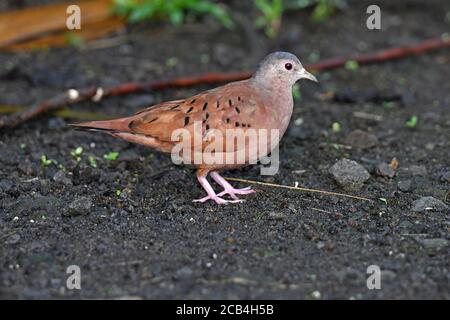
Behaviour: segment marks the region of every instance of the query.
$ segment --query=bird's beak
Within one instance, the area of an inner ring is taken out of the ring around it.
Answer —
[[[300,78],[303,78],[308,79],[317,83],[319,82],[316,77],[305,69],[303,68],[300,72]]]

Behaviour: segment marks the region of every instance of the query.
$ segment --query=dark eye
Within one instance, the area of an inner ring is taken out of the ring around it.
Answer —
[[[291,63],[287,63],[286,62],[285,67],[287,70],[291,70],[292,68],[292,64]]]

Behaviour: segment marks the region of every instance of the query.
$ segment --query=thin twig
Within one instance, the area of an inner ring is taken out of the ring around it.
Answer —
[[[383,117],[381,115],[371,114],[363,112],[354,112],[353,115],[355,117],[367,120],[382,121],[383,121]]]
[[[307,192],[319,193],[329,195],[339,196],[344,197],[367,201],[373,201],[373,200],[363,197],[346,194],[327,191],[315,189],[308,188],[298,187],[283,185],[272,183],[249,180],[237,178],[232,178],[228,177],[225,179],[232,181],[242,182],[246,183],[262,185],[266,186],[296,190]]]
[[[218,72],[214,73],[208,73],[198,76],[179,78],[167,81],[146,83],[138,82],[126,83],[113,87],[102,90],[100,98],[94,100],[97,102],[106,97],[137,93],[149,90],[161,90],[171,88],[185,88],[200,85],[214,84],[241,80],[251,77],[251,72],[229,72],[225,73]],[[328,59],[312,65],[306,66],[306,68],[317,72],[342,67],[351,59],[361,64],[377,63],[425,53],[439,49],[450,47],[450,40],[446,39],[431,39],[410,47],[391,48],[372,54],[354,57],[340,58],[342,57]],[[25,110],[9,116],[0,117],[0,129],[7,127],[13,128],[27,121],[47,112],[54,110],[63,106],[85,101],[96,97],[100,88],[86,88],[77,90],[79,94],[76,99],[72,98],[66,93],[60,94],[53,98],[33,105],[29,108]]]
[[[343,214],[336,212],[327,211],[322,209],[311,207],[308,208],[311,209],[311,210],[320,212],[324,213],[337,215],[342,217],[343,215]]]

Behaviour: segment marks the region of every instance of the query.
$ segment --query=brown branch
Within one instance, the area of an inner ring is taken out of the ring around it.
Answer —
[[[138,82],[126,83],[113,87],[105,89],[97,88],[87,88],[79,90],[73,90],[71,95],[67,92],[58,95],[51,99],[35,104],[24,110],[12,115],[0,118],[0,129],[5,128],[12,128],[18,125],[45,113],[64,106],[91,99],[98,101],[102,98],[110,96],[118,96],[133,93],[137,93],[148,90],[162,90],[170,88],[185,88],[200,85],[221,83],[246,79],[251,76],[251,72],[233,72],[223,73],[218,72],[214,73],[208,73],[198,76],[179,78],[167,81],[146,83]],[[378,63],[410,56],[422,54],[439,49],[450,47],[450,40],[436,39],[431,39],[410,47],[404,47],[388,49],[372,54],[348,58],[336,58],[328,59],[318,63],[306,66],[306,68],[317,72],[341,67],[345,65],[347,61],[353,60],[361,64]]]

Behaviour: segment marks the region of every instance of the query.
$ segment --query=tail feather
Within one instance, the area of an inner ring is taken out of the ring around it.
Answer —
[[[99,121],[93,121],[85,122],[74,124],[69,125],[79,130],[97,131],[116,132],[131,132],[130,125],[133,119],[131,118],[121,118],[119,119]]]

